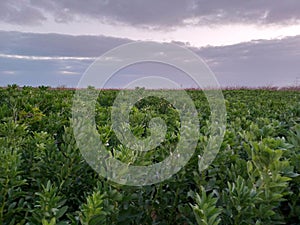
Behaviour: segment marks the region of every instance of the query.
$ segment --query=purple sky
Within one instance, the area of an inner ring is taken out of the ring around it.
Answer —
[[[300,84],[300,0],[268,0],[262,1],[218,0],[155,0],[151,1],[145,0],[89,0],[85,1],[75,0],[18,0],[14,1],[2,0],[0,4],[0,85],[4,86],[8,84],[31,85],[35,86],[42,85],[75,87],[83,73],[96,58],[107,51],[122,44],[138,40],[148,40],[160,42],[172,42],[187,47],[201,57],[215,74],[219,82],[223,86],[284,86]],[[144,63],[129,67],[122,70],[112,78],[106,87],[122,87],[126,82],[145,76],[162,74],[173,77],[180,86],[187,87],[194,87],[193,83],[183,73],[168,66],[148,63]]]

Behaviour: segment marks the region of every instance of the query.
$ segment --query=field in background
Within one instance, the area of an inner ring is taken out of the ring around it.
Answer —
[[[300,94],[299,87],[279,90],[270,88],[259,90],[236,89],[223,91],[227,112],[227,130],[219,154],[206,171],[198,172],[198,155],[202,155],[209,135],[210,112],[207,101],[201,90],[186,90],[194,102],[199,114],[200,134],[198,145],[194,156],[184,168],[170,179],[159,184],[142,187],[131,187],[114,184],[99,176],[85,161],[77,148],[70,122],[72,99],[75,90],[63,88],[53,89],[46,87],[33,88],[29,87],[20,88],[14,85],[0,90],[0,224],[183,224],[296,224],[300,224],[300,126]],[[110,109],[119,90],[107,90],[100,93],[95,109],[97,114],[95,119],[101,140],[116,159],[129,164],[146,165],[162,161],[176,146],[179,136],[180,119],[177,112],[167,101],[155,98],[148,98],[140,101],[133,108],[130,115],[131,129],[135,136],[145,139],[149,134],[148,122],[151,118],[161,116],[166,122],[168,127],[165,141],[157,149],[138,155],[125,147],[119,141],[111,128]]]

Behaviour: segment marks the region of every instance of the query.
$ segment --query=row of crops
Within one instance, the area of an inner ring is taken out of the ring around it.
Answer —
[[[74,90],[52,89],[45,87],[34,88],[12,85],[0,90],[0,224],[41,224],[46,225],[81,224],[85,225],[126,224],[204,224],[210,225],[227,224],[245,225],[252,224],[300,224],[300,91],[248,90],[223,90],[227,112],[227,126],[225,136],[219,152],[212,164],[204,172],[198,169],[198,155],[202,155],[208,141],[210,120],[210,111],[208,103],[202,91],[188,90],[187,92],[193,100],[199,114],[200,134],[195,153],[187,165],[171,178],[160,183],[141,187],[125,186],[113,183],[95,172],[86,162],[76,144],[70,119],[72,115],[71,107]],[[179,138],[180,119],[177,112],[167,100],[151,97],[140,100],[132,109],[130,113],[131,132],[137,137],[142,139],[150,135],[149,122],[153,117],[161,117],[167,124],[166,138],[158,148],[145,153],[137,154],[125,146],[119,141],[111,127],[111,109],[118,92],[117,90],[105,90],[100,93],[95,109],[96,115],[95,119],[100,139],[115,158],[125,163],[136,165],[148,165],[162,161],[175,148]],[[146,91],[141,88],[134,91]]]

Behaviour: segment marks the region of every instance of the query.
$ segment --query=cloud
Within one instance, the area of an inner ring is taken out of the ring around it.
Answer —
[[[65,23],[86,18],[86,17],[96,19],[105,23],[119,23],[134,26],[149,28],[162,28],[200,24],[210,25],[234,23],[269,24],[277,24],[294,23],[300,19],[300,1],[296,0],[267,0],[261,1],[221,0],[149,0],[89,0],[85,1],[77,0],[55,0],[51,1],[45,0],[19,0],[12,4],[11,1],[5,0],[0,3],[1,12],[2,16],[0,18],[4,21],[10,23],[17,23],[21,24],[37,22],[41,22],[46,19],[44,15],[49,14],[54,17],[56,22]]]
[[[0,31],[0,54],[14,55],[37,56],[45,56],[43,57],[55,56],[70,57],[74,56],[87,57],[98,57],[103,53],[119,45],[124,44],[131,41],[128,39],[116,38],[101,36],[77,36],[54,34],[36,34],[32,33],[10,32]]]
[[[280,85],[291,85],[300,75],[299,67],[300,55],[300,36],[295,36],[282,39],[266,40],[258,40],[246,43],[242,43],[234,45],[221,47],[213,47],[197,49],[194,49],[198,54],[204,58],[218,77],[220,82],[228,86],[236,85],[241,86],[247,86]]]
[[[9,1],[11,0],[1,0],[0,3],[0,21],[13,24],[23,25],[27,24],[28,25],[38,25],[42,23],[42,22],[46,20],[46,18],[43,14],[42,10],[41,9],[36,7],[29,3],[29,1],[23,0]]]
[[[11,83],[24,84],[28,85],[45,84],[56,86],[62,85],[75,86],[83,73],[89,67],[96,57],[113,48],[121,44],[130,42],[131,40],[100,36],[76,36],[52,34],[40,34],[9,32],[0,32],[0,85],[5,85]],[[178,44],[189,48],[205,60],[211,69],[216,75],[219,81],[222,86],[238,86],[291,85],[300,75],[299,67],[300,57],[300,36],[295,36],[282,39],[266,40],[259,40],[227,46],[219,47],[212,47],[194,48],[185,43],[175,42]],[[160,66],[154,66],[150,64],[142,64],[122,71],[121,76],[113,78],[109,85],[119,85],[124,81],[128,81],[128,77],[137,77],[142,74],[149,75],[158,75],[163,73],[169,76],[177,72]],[[181,74],[177,73],[176,76],[187,88],[189,83],[180,79]]]
[[[55,87],[63,85],[70,87],[76,87],[77,84],[81,76],[87,68],[93,61],[66,60],[59,60],[55,59],[49,60],[32,60],[21,58],[0,58],[0,62],[1,66],[0,71],[0,86],[5,86],[9,84],[17,84],[21,86],[27,85],[30,86],[34,86],[47,85]]]

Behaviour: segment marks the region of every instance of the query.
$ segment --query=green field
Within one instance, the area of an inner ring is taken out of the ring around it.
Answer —
[[[223,90],[227,112],[227,128],[221,148],[213,163],[204,171],[198,172],[198,155],[202,155],[207,143],[209,134],[210,112],[206,98],[202,91],[188,90],[187,92],[193,100],[199,114],[200,134],[198,144],[194,155],[186,166],[169,179],[161,183],[140,187],[124,186],[110,182],[96,173],[84,160],[76,144],[70,120],[72,113],[71,109],[74,90],[24,87],[20,88],[15,85],[0,89],[0,224],[52,224],[94,224],[98,225],[111,224],[206,224],[210,225],[225,224],[247,225],[252,224],[300,224],[300,157],[300,91],[292,90],[281,91],[271,90]],[[149,121],[155,117],[162,117],[167,125],[166,139],[154,150],[138,154],[122,145],[111,128],[110,112],[115,98],[118,94],[118,90],[105,90],[100,93],[95,109],[96,113],[95,119],[100,139],[115,158],[127,164],[140,165],[148,165],[162,161],[175,148],[179,138],[180,119],[175,109],[165,100],[149,97],[138,102],[132,109],[130,114],[131,130],[136,137],[143,138],[149,136]]]

